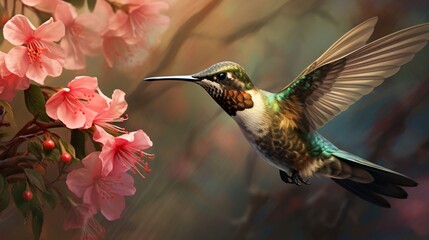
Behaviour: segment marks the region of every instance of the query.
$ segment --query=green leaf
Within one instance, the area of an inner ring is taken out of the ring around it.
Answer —
[[[25,98],[25,102],[26,106],[30,113],[31,113],[35,116],[38,116],[38,119],[42,121],[47,122],[49,121],[49,118],[46,113],[45,102],[46,104],[45,99],[41,89],[39,86],[33,84],[32,83],[28,89],[24,91]]]
[[[9,193],[7,180],[0,174],[0,212],[4,210],[9,204],[10,200],[10,195]]]
[[[58,148],[54,148],[54,149],[50,151],[45,153],[46,157],[47,158],[54,161],[58,161],[61,153],[60,154],[60,150]]]
[[[30,211],[30,206],[31,202],[26,201],[22,198],[22,194],[26,189],[27,184],[23,181],[21,181],[14,184],[11,191],[14,202],[16,206],[22,213],[26,219]],[[34,197],[33,199],[32,201],[34,201]]]
[[[41,174],[35,170],[34,169],[26,168],[24,170],[31,184],[38,188],[41,191],[46,193],[47,191],[44,180]]]
[[[48,206],[53,209],[56,207],[56,203],[58,196],[57,197],[57,192],[52,188],[48,188],[48,193],[43,193],[43,197]]]
[[[70,142],[72,146],[76,149],[76,154],[72,156],[82,159],[86,156],[85,151],[85,140],[86,140],[84,132],[79,130],[74,129],[74,130],[71,131],[71,138]]]
[[[1,123],[5,124],[9,124],[9,126],[0,128],[0,135],[5,136],[9,134],[15,130],[17,126],[15,121],[14,116],[12,109],[12,108],[9,103],[2,100],[0,100],[0,117]]]
[[[42,160],[44,158],[43,155],[43,151],[44,153],[43,147],[41,142],[37,140],[33,140],[29,142],[27,148],[30,153],[34,155],[37,159]]]
[[[87,4],[88,8],[91,12],[94,10],[96,4],[96,0],[87,0]]]
[[[39,240],[40,238],[41,233],[43,225],[44,219],[44,215],[42,210],[40,206],[35,206],[31,209],[32,215],[32,225],[33,235],[35,240]]]

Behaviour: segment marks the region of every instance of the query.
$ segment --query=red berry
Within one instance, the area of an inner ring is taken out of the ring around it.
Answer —
[[[43,143],[43,146],[44,150],[49,151],[53,149],[54,149],[55,145],[54,141],[50,139],[46,139]]]
[[[33,193],[31,191],[27,190],[25,190],[22,194],[22,196],[23,200],[28,202],[32,200],[33,198]]]
[[[60,157],[60,159],[63,163],[68,164],[71,162],[72,158],[72,156],[67,152],[63,152]]]

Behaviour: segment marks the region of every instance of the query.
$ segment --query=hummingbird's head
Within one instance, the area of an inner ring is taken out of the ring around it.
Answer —
[[[210,95],[229,115],[234,116],[237,111],[242,111],[248,108],[252,108],[253,106],[252,96],[248,91],[253,90],[254,86],[250,79],[244,70],[239,64],[233,62],[225,61],[223,62],[217,63],[204,70],[192,75],[157,77],[152,77],[144,79],[147,81],[172,80],[194,82],[203,87]]]
[[[197,83],[207,90],[215,88],[218,89],[230,89],[243,91],[250,90],[254,88],[253,84],[243,68],[238,64],[233,62],[225,61],[223,62],[217,63],[202,71],[192,75],[192,77],[199,79],[201,81],[197,82]]]

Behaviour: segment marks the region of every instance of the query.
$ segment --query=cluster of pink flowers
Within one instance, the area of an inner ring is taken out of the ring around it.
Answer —
[[[51,14],[51,18],[36,28],[26,16],[18,14],[9,19],[3,27],[4,38],[14,46],[6,53],[0,52],[0,100],[12,101],[17,91],[28,89],[31,81],[44,86],[47,76],[56,77],[61,75],[64,69],[82,71],[86,66],[86,57],[102,53],[108,66],[128,67],[141,64],[146,54],[157,42],[161,33],[165,31],[170,19],[159,12],[168,8],[168,4],[162,1],[152,0],[98,0],[92,11],[79,14],[72,4],[59,0],[22,0],[23,4]],[[124,196],[134,195],[136,191],[133,179],[129,172],[136,173],[144,178],[143,174],[151,171],[147,163],[153,156],[143,151],[153,145],[148,136],[141,130],[130,132],[114,124],[125,120],[129,117],[124,114],[128,106],[123,91],[116,89],[110,98],[103,94],[99,88],[97,78],[88,76],[77,76],[63,88],[46,87],[46,89],[53,90],[53,94],[44,92],[48,98],[46,102],[46,113],[51,119],[62,122],[66,128],[85,130],[92,134],[92,139],[102,145],[101,151],[92,152],[82,159],[82,167],[75,169],[68,173],[66,183],[69,189],[79,199],[78,204],[71,200],[72,207],[64,225],[65,229],[82,228],[88,238],[99,236],[104,230],[93,217],[99,211],[107,220],[115,220],[120,217],[125,207]]]
[[[90,154],[82,160],[83,167],[72,171],[68,174],[66,183],[70,190],[77,196],[81,198],[83,203],[89,206],[85,214],[93,215],[99,210],[109,220],[115,220],[119,218],[125,206],[124,196],[134,195],[135,191],[132,177],[128,174],[128,170],[137,173],[143,177],[143,172],[150,172],[147,161],[151,159],[151,155],[142,151],[151,147],[152,143],[148,136],[141,130],[129,133],[112,123],[121,122],[125,119],[123,115],[128,105],[125,99],[125,93],[120,90],[115,90],[111,98],[106,97],[100,90],[96,78],[85,76],[80,76],[68,83],[67,87],[60,90],[50,97],[46,104],[46,111],[49,117],[62,121],[69,129],[85,129],[94,128],[93,140],[99,142],[103,145],[101,152],[97,151]],[[123,133],[116,137],[106,131],[116,134]]]
[[[86,56],[94,56],[101,51],[108,66],[131,67],[143,63],[148,50],[153,48],[160,36],[166,29],[169,24],[169,18],[161,14],[160,11],[168,8],[168,4],[162,1],[120,0],[97,0],[94,10],[78,15],[74,6],[69,3],[58,0],[22,0],[24,4],[52,14],[53,17],[36,28],[25,16],[19,14],[12,17],[5,25],[3,31],[5,39],[15,46],[7,54],[0,52],[0,100],[11,101],[15,95],[16,91],[28,88],[30,79],[42,85],[47,76],[57,77],[61,75],[63,68],[71,70],[83,70],[86,66]]]
[[[133,195],[135,190],[131,176],[127,173],[129,169],[143,177],[143,172],[150,172],[147,160],[151,160],[151,155],[142,151],[152,146],[152,142],[142,130],[128,133],[113,124],[125,120],[122,116],[126,109],[125,93],[120,90],[115,90],[111,99],[105,96],[98,87],[97,78],[83,76],[74,78],[67,87],[60,90],[50,97],[46,104],[46,111],[49,117],[60,120],[70,129],[85,129],[93,127],[94,131],[93,140],[99,142],[103,145],[101,152],[93,152],[82,160],[83,168],[77,169],[68,174],[67,185],[72,192],[83,199],[83,203],[93,207],[92,211],[100,209],[102,214],[109,220],[114,220],[119,218],[125,206],[123,196]],[[116,134],[123,133],[116,137],[106,131]]]

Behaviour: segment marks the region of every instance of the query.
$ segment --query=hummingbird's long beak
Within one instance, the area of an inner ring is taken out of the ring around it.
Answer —
[[[162,81],[166,80],[181,81],[187,81],[191,82],[200,81],[201,79],[193,77],[194,76],[188,75],[181,75],[177,76],[170,76],[152,77],[146,78],[143,80],[148,81]]]

